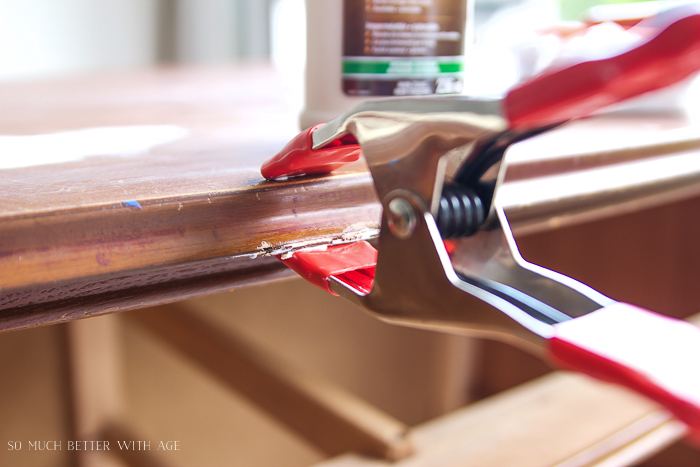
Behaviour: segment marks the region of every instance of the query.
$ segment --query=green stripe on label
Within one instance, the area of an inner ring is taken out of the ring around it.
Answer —
[[[442,73],[449,73],[462,72],[464,69],[464,64],[460,62],[448,62],[446,63],[439,63],[440,71]]]
[[[381,61],[366,61],[344,60],[342,70],[343,74],[381,74],[400,75],[404,76],[409,75],[419,75],[449,73],[463,72],[464,66],[461,61],[416,60],[403,60]]]

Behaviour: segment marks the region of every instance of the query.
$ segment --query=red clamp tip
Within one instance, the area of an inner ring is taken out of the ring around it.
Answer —
[[[319,124],[302,132],[293,139],[277,154],[262,165],[261,172],[266,179],[271,180],[287,177],[316,174],[326,174],[348,163],[358,160],[362,153],[360,146],[352,135],[348,135],[332,142],[322,148],[313,150],[312,133],[324,124]]]
[[[282,262],[308,281],[332,294],[337,295],[330,289],[329,278],[333,276],[364,294],[369,293],[372,289],[377,258],[377,251],[366,240],[355,243],[331,246],[321,250],[310,249],[294,252],[289,258],[283,259],[279,257]]]

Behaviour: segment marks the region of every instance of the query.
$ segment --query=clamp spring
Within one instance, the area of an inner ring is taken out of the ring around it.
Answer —
[[[485,218],[485,209],[481,199],[473,190],[459,185],[450,184],[443,187],[442,195],[440,200],[437,219],[437,224],[443,239],[462,237],[469,236],[475,233],[483,223]]]

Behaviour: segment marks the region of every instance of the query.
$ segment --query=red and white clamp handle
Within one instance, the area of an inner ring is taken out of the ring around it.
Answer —
[[[629,30],[639,32],[641,43],[632,44],[628,50],[613,56],[584,61],[559,68],[555,67],[510,90],[504,100],[505,113],[512,127],[542,126],[581,117],[611,105],[653,90],[664,88],[681,81],[700,70],[700,7],[696,5],[686,5],[667,10],[644,20]]]
[[[700,328],[687,322],[662,315],[624,303],[619,302],[580,317],[554,325],[555,334],[547,342],[548,357],[554,365],[589,375],[597,379],[621,385],[638,392],[661,405],[690,427],[692,439],[700,443]]]

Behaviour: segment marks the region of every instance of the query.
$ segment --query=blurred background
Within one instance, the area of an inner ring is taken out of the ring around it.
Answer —
[[[37,77],[123,67],[136,67],[164,63],[207,63],[270,58],[271,53],[271,25],[274,15],[281,9],[298,8],[303,27],[303,1],[271,0],[1,0],[0,5],[0,78],[5,80]]]
[[[290,100],[300,106],[303,100],[303,77],[306,49],[305,42],[306,20],[304,0],[0,0],[0,82],[34,79],[88,72],[180,64],[205,65],[271,61],[284,76]],[[475,0],[474,5],[474,36],[469,69],[479,73],[465,73],[465,92],[472,94],[498,94],[526,75],[536,71],[558,52],[555,38],[542,33],[553,26],[591,18],[591,9],[598,6],[644,3],[650,7],[638,11],[651,12],[665,1],[639,2],[632,0]]]
[[[0,80],[15,80],[89,71],[161,64],[191,64],[220,63],[245,60],[273,60],[278,66],[302,69],[305,51],[305,0],[0,0]],[[580,20],[588,9],[599,4],[633,3],[621,0],[476,0],[475,8],[476,42],[493,41],[493,34],[504,36],[503,24],[509,25],[507,41],[516,40],[519,32],[549,25],[560,20]],[[519,28],[512,29],[513,23],[507,19],[517,13]]]

